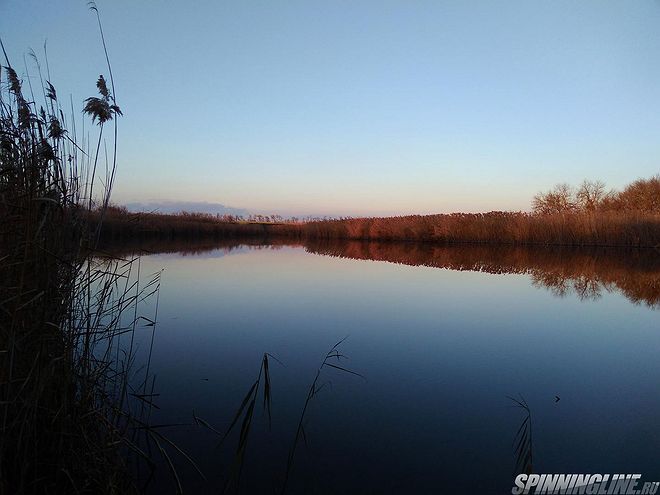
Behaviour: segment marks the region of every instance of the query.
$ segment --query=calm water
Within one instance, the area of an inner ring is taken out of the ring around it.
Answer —
[[[517,461],[512,443],[525,414],[506,396],[524,397],[532,411],[534,472],[581,473],[642,473],[645,480],[660,480],[660,358],[660,255],[653,253],[579,253],[471,248],[435,248],[413,245],[352,244],[307,246],[245,246],[149,255],[141,260],[143,274],[164,269],[152,362],[158,395],[152,423],[183,425],[160,430],[194,458],[209,480],[203,481],[181,456],[173,453],[188,493],[218,493],[228,475],[238,440],[237,430],[217,449],[220,437],[208,428],[194,424],[193,413],[224,433],[257,375],[265,351],[282,362],[270,361],[272,388],[272,429],[259,401],[256,407],[241,480],[241,493],[277,493],[308,389],[326,352],[342,337],[341,352],[350,358],[339,364],[363,375],[364,379],[332,368],[323,369],[319,383],[329,383],[310,403],[305,420],[306,444],[301,441],[293,465],[289,493],[427,494],[438,493],[510,493]],[[165,466],[160,465],[153,493],[173,485]],[[139,340],[144,350],[152,328],[144,327]]]

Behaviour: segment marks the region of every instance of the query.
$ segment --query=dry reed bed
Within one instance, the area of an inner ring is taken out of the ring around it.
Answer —
[[[142,213],[130,213],[120,208],[111,208],[105,216],[102,233],[103,240],[109,242],[126,242],[139,239],[212,239],[271,238],[282,237],[299,240],[312,239],[328,239],[449,243],[473,243],[533,245],[651,247],[660,246],[660,213],[637,211],[606,211],[539,214],[520,212],[495,212],[472,214],[465,213],[325,220],[302,222],[261,223],[228,221],[209,215],[188,213],[174,214]]]
[[[130,493],[136,490],[128,474],[122,449],[136,449],[131,430],[139,421],[129,410],[134,406],[131,370],[134,357],[131,343],[136,326],[137,303],[157,287],[158,277],[148,283],[136,281],[132,260],[97,260],[90,256],[98,237],[97,226],[89,222],[94,209],[102,218],[110,197],[116,169],[116,117],[122,114],[115,102],[111,68],[108,62],[109,82],[101,75],[96,82],[98,94],[85,100],[84,112],[96,126],[82,132],[77,128],[71,102],[60,102],[47,67],[43,70],[33,52],[33,75],[26,63],[24,80],[13,68],[2,45],[4,59],[0,66],[0,493]],[[98,11],[93,3],[90,7],[101,28]],[[100,145],[110,133],[106,153]],[[94,189],[93,184],[102,182],[105,187]],[[107,164],[101,182],[102,163]]]
[[[129,243],[133,241],[154,239],[163,240],[192,239],[205,239],[260,238],[271,235],[283,235],[296,236],[300,234],[297,224],[287,223],[252,222],[240,221],[227,221],[208,214],[183,212],[178,214],[144,213],[130,213],[126,209],[118,207],[109,207],[105,215],[101,232],[101,237],[104,243]],[[100,215],[96,214],[95,219],[99,219]]]
[[[302,226],[302,236],[311,239],[384,240],[450,243],[528,244],[541,245],[650,247],[660,246],[660,214],[636,211],[617,212],[603,211],[542,215],[519,212],[493,212],[478,214],[457,213],[436,215],[366,218],[309,222]]]

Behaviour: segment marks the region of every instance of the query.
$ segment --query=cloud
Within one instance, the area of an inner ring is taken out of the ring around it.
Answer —
[[[158,201],[156,202],[132,202],[125,205],[129,211],[138,212],[148,212],[155,211],[161,213],[178,213],[183,211],[225,215],[240,215],[244,216],[249,214],[248,209],[230,207],[218,203],[202,202],[180,201]]]

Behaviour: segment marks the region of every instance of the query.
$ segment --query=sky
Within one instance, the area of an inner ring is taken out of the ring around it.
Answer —
[[[528,210],[533,195],[560,182],[578,183],[585,179],[600,179],[613,189],[660,172],[660,1],[502,1],[310,1],[160,1],[98,0],[115,79],[117,101],[124,114],[119,123],[119,172],[113,199],[117,203],[212,202],[256,212],[289,215],[379,215],[463,211]],[[95,19],[83,0],[0,0],[0,36],[14,65],[19,69],[30,47],[39,55],[46,39],[51,78],[60,95],[70,95],[77,106],[94,93],[96,77],[107,72]]]

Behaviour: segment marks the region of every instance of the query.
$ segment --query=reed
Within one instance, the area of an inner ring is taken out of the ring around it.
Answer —
[[[226,239],[285,238],[299,240],[339,239],[350,240],[429,242],[446,244],[457,243],[505,244],[518,245],[653,247],[660,245],[660,177],[656,176],[646,180],[635,181],[620,192],[604,193],[603,183],[586,181],[578,188],[563,184],[550,191],[536,195],[532,203],[533,212],[494,211],[485,213],[467,213],[331,219],[283,219],[274,215],[267,217],[261,216],[249,219],[228,216],[222,217],[200,213],[182,212],[178,214],[132,213],[121,207],[106,208],[102,232],[103,242],[110,242],[158,239]]]
[[[251,385],[237,410],[227,430],[223,433],[193,412],[193,419],[196,424],[209,430],[220,438],[216,448],[222,447],[233,432],[238,429],[238,440],[229,473],[223,488],[223,493],[238,493],[247,449],[255,411],[258,406],[260,395],[262,399],[262,411],[267,415],[269,428],[271,424],[272,392],[272,383],[269,368],[271,359],[282,365],[279,360],[270,354],[265,353],[262,358],[257,377]],[[341,352],[340,347],[347,337],[338,342],[327,352],[317,370],[306,397],[287,460],[280,492],[284,494],[287,490],[294,463],[295,453],[302,439],[307,444],[307,436],[305,430],[305,426],[309,405],[318,394],[329,382],[319,384],[322,373],[327,367],[360,377],[364,379],[362,375],[343,366],[341,360],[348,357]]]
[[[532,422],[531,411],[528,404],[521,395],[519,398],[507,397],[514,403],[514,407],[521,409],[524,413],[523,419],[515,435],[513,444],[515,457],[515,463],[514,476],[521,473],[530,474],[533,472],[533,454],[532,431]]]
[[[155,212],[137,213],[128,212],[125,208],[112,205],[105,212],[101,234],[101,239],[104,245],[135,242],[137,240],[158,240],[213,239],[217,240],[238,238],[245,239],[263,238],[267,236],[299,236],[298,223],[282,221],[246,220],[233,217],[220,217],[208,214],[191,212],[181,212],[177,214],[164,214]],[[100,221],[101,217],[100,213],[95,213],[92,221]]]
[[[458,213],[437,215],[366,218],[312,222],[302,225],[302,236],[311,239],[330,239],[400,241],[446,243],[465,243],[531,245],[653,247],[660,245],[660,213],[639,211],[603,211],[591,212],[558,213],[543,215],[521,212]]]
[[[199,213],[161,214],[155,213],[131,213],[120,208],[111,208],[106,214],[101,232],[102,243],[134,242],[138,240],[227,239],[286,238],[293,240],[331,239],[381,241],[408,241],[412,242],[500,244],[521,245],[651,247],[660,246],[660,213],[640,211],[611,211],[540,214],[520,212],[457,213],[449,214],[319,220],[300,222],[252,222],[232,221]]]
[[[151,389],[146,375],[139,378],[132,370],[135,363],[134,333],[141,325],[138,308],[144,299],[158,290],[159,275],[142,285],[135,260],[100,258],[93,254],[101,225],[91,221],[93,214],[106,212],[116,171],[116,124],[121,111],[115,100],[114,84],[98,10],[93,3],[89,7],[98,22],[110,76],[110,86],[102,75],[96,81],[98,95],[85,100],[84,115],[96,124],[94,140],[78,136],[73,108],[69,114],[52,83],[47,63],[44,73],[36,55],[31,53],[35,74],[25,65],[26,86],[9,59],[1,42],[4,59],[0,72],[0,493],[131,493],[137,490],[128,472],[132,456],[124,455],[129,450],[141,458],[148,458],[136,442],[135,427]],[[107,128],[112,128],[110,152],[101,151]],[[103,175],[107,179],[103,188],[94,188]],[[102,163],[109,164],[102,175]],[[39,81],[39,86],[33,86],[32,79]]]
[[[303,406],[292,445],[289,452],[282,486],[280,494],[284,495],[287,490],[295,458],[296,451],[301,439],[307,444],[307,436],[305,430],[305,421],[309,405],[312,401],[325,386],[326,383],[318,385],[321,375],[325,368],[330,368],[338,370],[342,372],[354,375],[364,379],[364,376],[354,371],[348,369],[340,365],[342,359],[348,358],[340,351],[340,347],[347,337],[345,337],[334,345],[325,356],[316,372],[315,376],[311,384]]]
[[[256,404],[257,404],[260,390],[261,388],[263,396],[263,408],[268,416],[269,428],[271,423],[272,389],[269,368],[269,358],[277,359],[265,352],[262,359],[258,375],[245,396],[232,421],[219,443],[218,448],[222,445],[240,421],[241,425],[238,442],[229,475],[223,489],[223,493],[237,493],[239,489],[241,476]],[[219,432],[195,416],[196,423],[209,428],[219,435]]]
[[[462,213],[349,219],[307,222],[302,228],[304,237],[318,239],[389,240],[446,243],[471,243],[529,245],[656,247],[660,245],[660,175],[646,180],[637,180],[619,192],[613,191],[605,193],[603,182],[585,181],[577,188],[561,183],[550,191],[537,194],[532,201],[532,213],[524,212],[495,211],[484,213]]]

